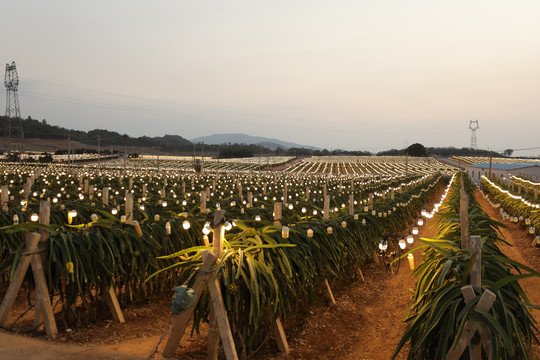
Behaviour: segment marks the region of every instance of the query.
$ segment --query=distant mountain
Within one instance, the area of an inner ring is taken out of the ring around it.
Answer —
[[[217,134],[191,139],[191,142],[196,143],[204,142],[206,144],[211,144],[218,145],[231,143],[244,144],[253,144],[266,147],[272,150],[274,150],[279,147],[286,150],[292,148],[303,148],[317,150],[322,150],[314,146],[302,145],[290,142],[286,142],[278,139],[255,136],[237,133],[235,134]]]

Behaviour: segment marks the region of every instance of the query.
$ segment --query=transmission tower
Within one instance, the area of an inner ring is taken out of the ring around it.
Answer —
[[[476,149],[477,147],[477,142],[476,131],[479,127],[479,125],[478,120],[470,120],[469,128],[471,131],[471,139],[470,148],[472,149]]]
[[[15,63],[14,61],[10,64],[6,64],[5,80],[4,84],[6,88],[6,115],[7,119],[5,132],[6,140],[6,148],[9,142],[16,142],[18,150],[22,150],[22,142],[24,137],[17,90],[18,90],[19,81]]]

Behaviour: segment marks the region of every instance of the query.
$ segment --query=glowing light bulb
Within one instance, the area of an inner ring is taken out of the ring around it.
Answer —
[[[410,269],[413,270],[415,269],[414,259],[414,255],[411,253],[409,253],[407,257],[408,259]]]
[[[206,235],[210,234],[211,230],[210,225],[209,223],[206,223],[203,228],[202,231],[204,235]]]
[[[189,221],[188,220],[184,220],[182,224],[183,229],[188,230],[191,226]]]

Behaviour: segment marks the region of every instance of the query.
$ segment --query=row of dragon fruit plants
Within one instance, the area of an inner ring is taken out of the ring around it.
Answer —
[[[270,301],[277,316],[292,316],[294,299],[313,293],[318,279],[333,279],[342,272],[372,256],[382,234],[396,231],[411,232],[423,206],[445,179],[435,168],[429,175],[416,174],[402,175],[381,174],[377,177],[344,179],[305,174],[277,172],[259,173],[236,172],[195,174],[187,171],[157,171],[110,169],[94,169],[86,167],[36,167],[13,165],[0,167],[0,185],[3,208],[0,217],[1,281],[8,282],[24,245],[23,231],[40,230],[39,209],[45,199],[50,199],[49,258],[45,266],[51,293],[59,294],[62,301],[61,314],[66,324],[81,321],[76,299],[81,298],[88,308],[97,307],[96,301],[107,286],[115,286],[123,305],[172,286],[172,282],[187,281],[186,272],[176,271],[183,264],[196,264],[211,232],[208,216],[216,209],[226,210],[228,220],[237,226],[231,230],[228,241],[239,248],[229,249],[246,261],[265,257],[283,265],[284,275],[291,266],[303,266],[295,270],[301,280],[289,282],[284,278],[274,279],[280,286],[280,295],[272,291],[274,285],[264,282],[275,276],[269,272],[245,274],[238,280],[223,276],[225,295],[229,308],[236,306],[242,294],[256,310],[241,313],[262,322],[264,303]],[[235,314],[235,328],[255,332],[253,319]],[[281,204],[282,212],[278,225],[274,225],[275,203]],[[198,249],[193,253],[159,259],[186,249]],[[253,290],[251,277],[256,277],[263,285]],[[283,249],[273,252],[270,248],[278,244],[285,244]],[[148,280],[149,276],[162,269],[168,269]],[[235,274],[241,274],[248,269],[247,265]],[[293,295],[286,301],[282,296],[287,294]]]

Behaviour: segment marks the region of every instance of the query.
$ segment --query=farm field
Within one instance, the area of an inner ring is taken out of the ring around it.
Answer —
[[[59,341],[92,344],[114,351],[125,351],[146,357],[169,322],[170,289],[177,284],[193,284],[194,270],[201,265],[204,250],[214,251],[215,227],[213,216],[217,210],[225,210],[226,227],[232,227],[225,236],[221,264],[216,269],[231,327],[235,329],[236,347],[241,356],[288,358],[276,353],[275,343],[268,341],[275,319],[282,319],[292,348],[290,358],[390,358],[407,326],[392,327],[404,319],[407,308],[413,303],[408,291],[415,286],[407,260],[402,258],[399,272],[394,277],[378,263],[386,258],[378,255],[383,237],[392,234],[404,240],[410,235],[419,244],[419,237],[434,238],[439,232],[433,215],[445,207],[442,202],[454,181],[456,170],[433,159],[377,157],[306,158],[287,165],[291,158],[220,162],[205,161],[204,172],[199,175],[193,172],[193,162],[188,159],[160,159],[159,168],[153,158],[68,167],[36,167],[19,164],[2,165],[0,169],[2,212],[0,296],[4,296],[9,283],[22,256],[25,231],[37,231],[48,236],[48,255],[44,263],[59,330]],[[202,333],[193,340],[186,336],[175,356],[179,358],[205,358],[208,308],[208,299],[197,305],[195,317]],[[7,323],[17,322],[13,329],[43,336],[43,331],[34,331],[32,311],[16,320],[29,306],[20,299],[33,294],[33,280],[27,276],[15,307]],[[113,289],[126,316],[125,325],[112,321],[105,300],[107,289]],[[380,333],[392,332],[392,342],[362,342],[362,331],[378,339]],[[530,226],[511,231],[532,241],[538,227],[530,234]],[[325,296],[328,287],[335,290],[337,304],[329,307]],[[534,249],[522,260],[538,271]],[[534,206],[524,215],[533,225],[537,224],[537,211]],[[284,170],[261,171],[264,164],[282,166]],[[50,206],[48,221],[42,219],[47,198]],[[417,225],[419,217],[433,226]],[[415,255],[418,267],[422,255]],[[366,281],[359,280],[359,268]],[[413,249],[409,243],[404,251]]]
[[[405,2],[329,1],[139,1],[135,7],[89,2],[72,6],[47,2],[12,1],[5,5],[3,49],[5,69],[0,120],[0,360],[114,359],[277,360],[540,360],[540,164],[538,88],[538,45],[540,2],[457,2],[428,1],[417,7]]]
[[[483,157],[463,156],[453,156],[452,159],[466,165],[471,165],[483,163],[489,163],[491,158],[487,157]],[[537,163],[539,159],[517,158],[493,158],[492,161],[494,162],[507,164],[524,163]]]

